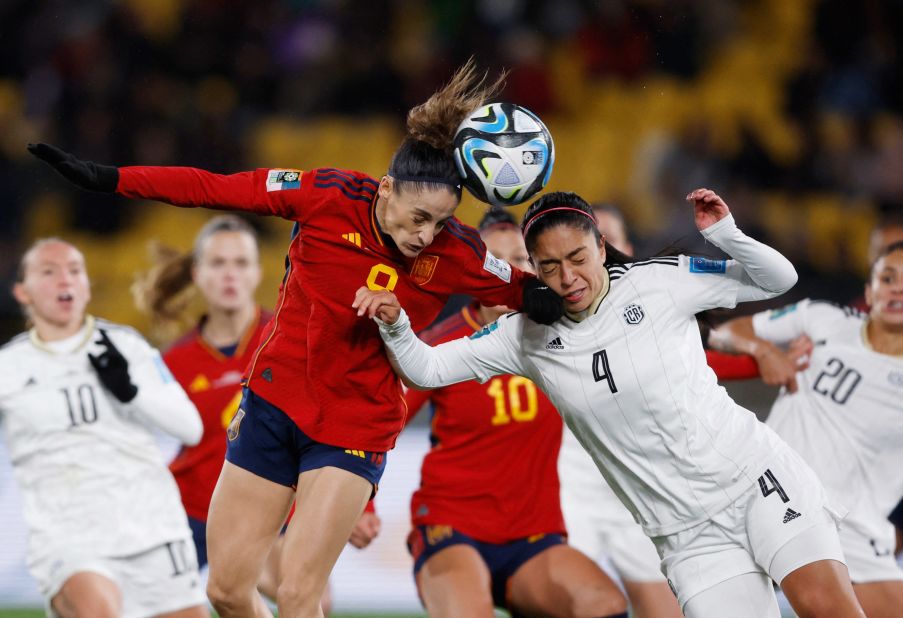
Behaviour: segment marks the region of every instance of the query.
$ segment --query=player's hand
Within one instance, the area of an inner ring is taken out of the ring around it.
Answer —
[[[379,534],[381,530],[381,521],[378,515],[372,512],[366,511],[361,515],[350,536],[349,543],[353,546],[359,549],[367,547]]]
[[[377,317],[386,324],[393,324],[397,321],[401,311],[401,306],[397,298],[393,293],[386,290],[371,290],[364,285],[356,291],[352,308],[356,309],[359,317],[365,315],[369,318]]]
[[[43,143],[28,144],[27,148],[31,154],[47,163],[70,182],[84,189],[101,192],[115,193],[119,179],[119,172],[117,167],[80,160],[73,155],[51,145]]]
[[[696,226],[701,231],[716,223],[728,215],[730,211],[723,199],[714,192],[705,188],[701,188],[693,191],[687,195],[686,200],[694,204],[694,213]]]
[[[563,316],[564,312],[563,298],[536,278],[531,277],[525,280],[522,292],[522,308],[527,317],[535,322],[548,325],[553,323]]]
[[[805,335],[801,335],[791,342],[785,354],[790,362],[794,364],[798,372],[806,370],[809,366],[812,352],[814,347],[813,343],[809,337]]]
[[[99,329],[100,338],[96,343],[106,349],[97,356],[88,353],[88,357],[98,376],[101,383],[122,403],[126,403],[134,399],[139,389],[132,383],[128,369],[128,362],[109,338],[105,330]]]
[[[790,393],[795,393],[798,389],[796,375],[799,370],[797,363],[799,357],[784,351],[772,343],[765,341],[759,341],[753,354],[759,368],[762,381],[766,384],[774,386],[785,386]]]

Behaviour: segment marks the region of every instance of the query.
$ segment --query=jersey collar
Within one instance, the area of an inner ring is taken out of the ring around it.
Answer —
[[[610,291],[610,277],[607,268],[602,269],[603,279],[602,288],[597,296],[585,310],[575,313],[565,312],[566,317],[575,322],[580,322],[597,312],[602,302]]]
[[[74,335],[61,342],[64,343],[68,341],[78,342],[70,349],[60,349],[59,342],[45,342],[39,336],[36,328],[29,329],[29,338],[32,344],[37,348],[47,353],[55,355],[71,354],[79,350],[87,345],[93,336],[95,327],[95,319],[91,314],[86,314],[85,322],[81,330]]]
[[[240,337],[237,347],[233,355],[230,357],[225,356],[220,350],[208,343],[202,336],[202,328],[208,316],[205,315],[201,317],[196,328],[196,338],[199,345],[218,361],[223,362],[235,358],[240,358],[244,353],[259,324],[261,316],[261,309],[257,305],[254,319],[246,328]]]

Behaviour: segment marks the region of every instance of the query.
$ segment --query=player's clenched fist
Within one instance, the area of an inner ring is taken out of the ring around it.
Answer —
[[[687,195],[686,200],[694,204],[694,209],[695,221],[697,228],[701,231],[707,228],[730,214],[730,210],[722,198],[713,191],[705,188],[701,188],[693,191]]]
[[[401,311],[401,307],[397,298],[393,293],[386,290],[371,290],[364,285],[357,290],[352,307],[357,310],[357,316],[375,317],[387,324],[394,324],[397,320]]]

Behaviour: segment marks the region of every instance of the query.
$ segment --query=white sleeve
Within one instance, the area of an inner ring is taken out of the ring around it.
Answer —
[[[117,332],[112,332],[108,334],[128,360],[130,378],[138,389],[136,397],[131,401],[122,405],[123,411],[128,415],[179,439],[182,443],[190,446],[198,443],[202,437],[203,427],[199,413],[182,388],[174,378],[165,364],[159,352],[148,344],[145,340],[136,334]],[[124,341],[127,335],[130,341]]]
[[[777,251],[743,234],[736,226],[731,214],[702,232],[703,236],[734,259],[717,260],[700,257],[680,256],[679,271],[672,293],[677,304],[690,314],[718,307],[733,308],[737,303],[772,298],[789,290],[797,280],[797,274],[792,264]]]
[[[848,314],[843,309],[831,303],[815,300],[805,299],[800,302],[775,309],[758,313],[752,317],[752,325],[756,336],[778,344],[788,343],[799,336],[806,335],[813,339],[832,333]]]
[[[418,388],[425,389],[436,388],[473,379],[484,382],[494,375],[507,374],[525,374],[519,351],[519,339],[512,335],[520,321],[510,314],[485,327],[470,337],[448,342],[432,347],[420,340],[413,332],[408,317],[403,309],[398,319],[392,326],[378,320],[381,335],[389,353],[406,379]]]

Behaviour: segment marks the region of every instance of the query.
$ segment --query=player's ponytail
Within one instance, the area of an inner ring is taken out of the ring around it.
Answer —
[[[487,83],[487,75],[478,73],[472,58],[457,70],[449,82],[426,101],[410,110],[407,117],[407,135],[393,156],[388,173],[395,181],[395,186],[400,190],[434,190],[445,188],[461,198],[461,179],[452,157],[453,139],[458,126],[469,114],[498,93],[503,86],[506,75],[502,75],[492,83]]]
[[[154,241],[150,248],[153,264],[149,271],[138,276],[132,287],[133,296],[139,309],[150,315],[155,329],[165,332],[176,326],[180,326],[185,313],[195,297],[196,290],[193,284],[193,268],[203,249],[204,242],[213,235],[223,232],[240,232],[249,234],[257,244],[257,235],[253,228],[241,218],[234,215],[220,215],[213,218],[202,227],[195,239],[193,249],[187,252],[182,252]]]

